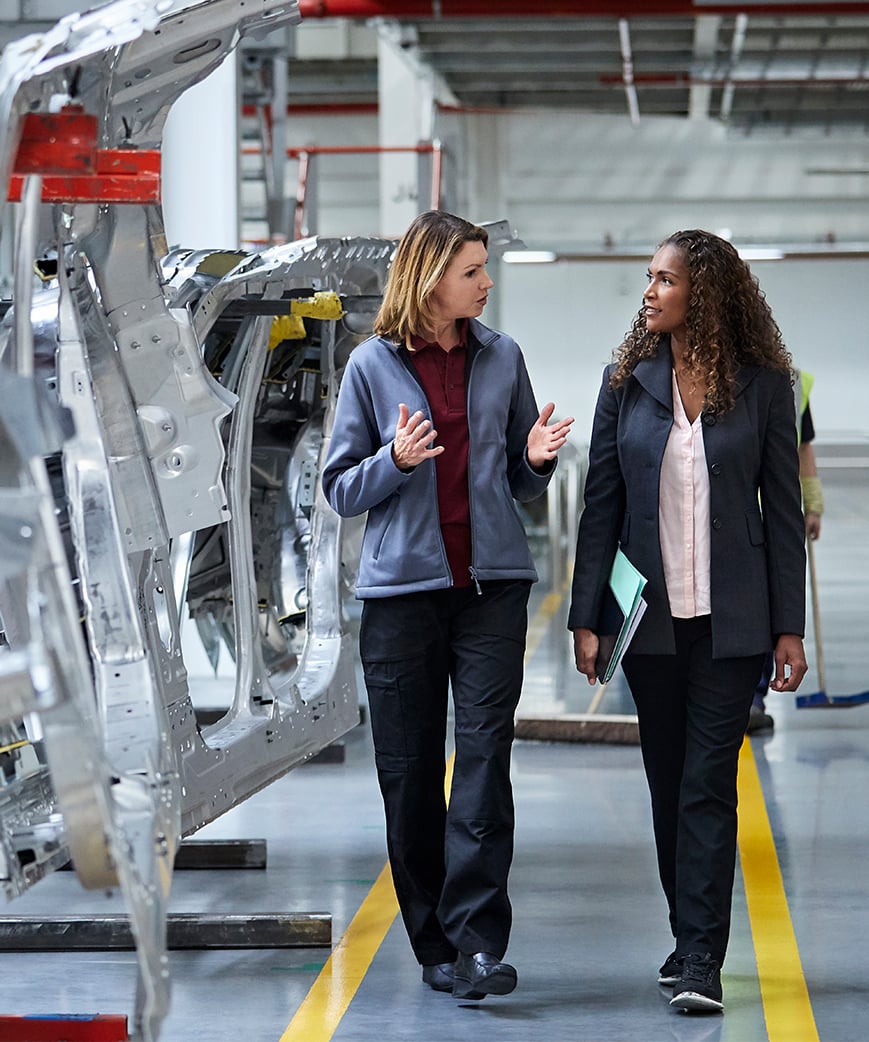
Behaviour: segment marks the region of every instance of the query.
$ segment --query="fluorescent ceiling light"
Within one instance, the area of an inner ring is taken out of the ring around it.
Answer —
[[[502,255],[502,259],[507,263],[553,263],[556,259],[556,253],[549,251],[536,251],[527,250],[523,251],[507,251]]]
[[[740,256],[743,260],[780,260],[784,258],[785,254],[781,249],[771,248],[756,248],[747,247],[743,248],[737,248]]]

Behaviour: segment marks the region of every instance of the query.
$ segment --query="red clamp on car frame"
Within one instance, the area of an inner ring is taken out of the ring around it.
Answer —
[[[95,116],[86,113],[78,106],[68,106],[57,113],[27,113],[22,122],[22,132],[10,181],[8,199],[19,202],[25,176],[42,176],[42,202],[78,202],[160,204],[161,195],[161,153],[157,150],[123,149],[98,149],[97,144],[98,123]]]

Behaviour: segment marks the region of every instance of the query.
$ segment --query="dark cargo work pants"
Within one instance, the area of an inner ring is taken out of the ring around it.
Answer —
[[[755,685],[762,666],[764,655],[713,660],[710,616],[674,620],[676,655],[626,655],[622,664],[637,708],[643,760],[650,791],[660,879],[667,899],[677,955],[709,953],[723,963],[729,936],[737,841],[737,774],[739,750],[743,742]]]
[[[513,918],[506,885],[513,852],[514,813],[510,774],[510,759],[515,711],[521,690],[530,583],[525,581],[482,582],[480,595],[474,587],[426,592],[364,601],[359,643],[368,695],[377,771],[385,808],[388,852],[398,901],[414,953],[423,966],[454,960],[456,953],[486,951],[503,958]],[[451,685],[455,719],[455,763],[448,809],[444,792],[448,692]]]

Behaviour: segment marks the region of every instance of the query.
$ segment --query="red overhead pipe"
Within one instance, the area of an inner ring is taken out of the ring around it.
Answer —
[[[514,17],[543,18],[553,16],[585,16],[618,18],[660,16],[696,16],[712,14],[732,15],[741,12],[756,16],[828,15],[869,14],[869,3],[864,0],[841,0],[830,2],[814,0],[791,0],[785,3],[771,3],[760,0],[742,0],[738,7],[732,3],[700,0],[541,0],[445,0],[300,0],[299,9],[303,18],[323,18],[340,17],[353,19],[386,18],[405,18],[409,19],[479,17],[498,19]]]
[[[361,146],[325,146],[309,145],[298,147],[288,147],[286,151],[288,158],[295,159],[309,155],[341,155],[364,154],[399,153],[432,153],[439,154],[441,149],[439,144],[428,142],[422,142],[416,145],[404,146],[383,146],[379,145]],[[242,147],[242,154],[249,155],[261,154],[263,148],[255,145]]]
[[[312,157],[318,155],[338,155],[400,153],[432,154],[432,161],[430,195],[430,208],[439,210],[441,202],[442,157],[443,152],[441,142],[422,142],[409,146],[318,146],[312,145],[299,148],[286,148],[288,158],[299,160],[299,170],[295,209],[293,234],[296,240],[306,234],[305,221],[307,210],[307,196]],[[244,154],[258,154],[263,150],[256,146],[247,146],[242,150]]]

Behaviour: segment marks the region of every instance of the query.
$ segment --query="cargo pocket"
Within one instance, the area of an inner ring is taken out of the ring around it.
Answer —
[[[371,662],[364,665],[364,675],[368,699],[377,770],[403,773],[408,770],[407,738],[404,717],[404,705],[399,677],[395,675],[395,662]]]

